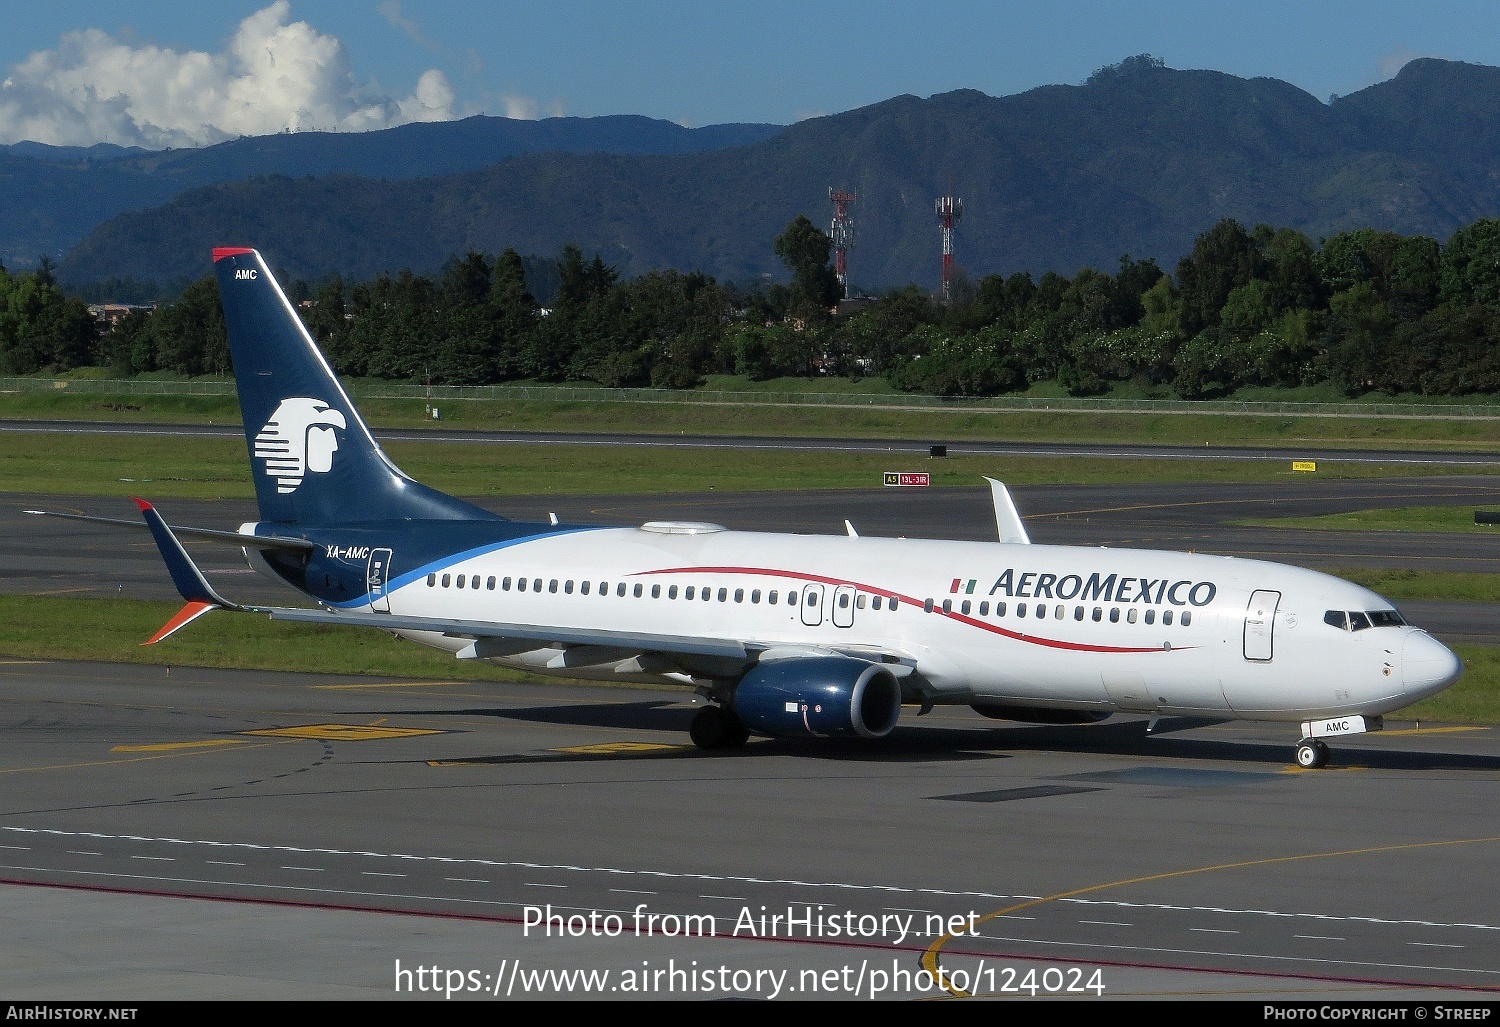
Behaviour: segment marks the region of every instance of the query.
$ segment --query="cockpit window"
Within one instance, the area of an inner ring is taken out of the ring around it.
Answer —
[[[1395,610],[1368,611],[1368,616],[1373,626],[1377,627],[1396,626],[1402,626],[1406,623],[1401,615]]]
[[[1330,610],[1325,612],[1324,620],[1326,624],[1342,630],[1347,630],[1347,615],[1345,611],[1337,610]]]
[[[1351,631],[1357,631],[1366,629],[1371,626],[1369,618],[1365,613],[1357,611],[1351,611],[1349,615]]]

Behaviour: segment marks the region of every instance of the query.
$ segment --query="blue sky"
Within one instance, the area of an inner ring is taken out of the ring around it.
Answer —
[[[1175,66],[1285,79],[1318,97],[1352,92],[1390,76],[1407,60],[1424,55],[1500,66],[1500,4],[1460,0],[1415,2],[1196,2],[1074,0],[910,3],[882,0],[837,4],[767,0],[736,4],[656,1],[515,3],[470,0],[286,0],[270,11],[271,0],[146,0],[123,4],[54,0],[6,6],[0,52],[7,83],[0,91],[0,143],[52,134],[51,142],[116,141],[152,145],[191,145],[287,127],[354,130],[482,112],[515,116],[643,114],[696,126],[731,121],[787,122],[870,104],[904,92],[923,96],[963,87],[1001,96],[1048,83],[1079,83],[1098,67],[1147,51]]]

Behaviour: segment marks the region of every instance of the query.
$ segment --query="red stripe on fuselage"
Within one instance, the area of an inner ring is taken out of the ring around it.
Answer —
[[[997,635],[1032,644],[1066,650],[1109,653],[1159,653],[1188,650],[1197,647],[1191,646],[1169,649],[1154,647],[1126,647],[1081,643],[1024,634],[981,621],[962,614],[945,611],[935,605],[931,611],[926,610],[924,602],[909,596],[854,581],[805,573],[765,568],[720,566],[670,568],[639,572],[637,576],[665,574],[716,573],[787,577],[836,586],[848,586],[871,594],[899,600],[930,612]]]

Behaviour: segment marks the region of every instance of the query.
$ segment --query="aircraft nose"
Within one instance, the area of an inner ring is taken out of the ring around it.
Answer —
[[[1403,682],[1407,690],[1425,695],[1435,693],[1455,681],[1462,671],[1462,663],[1452,651],[1424,631],[1413,631],[1408,633],[1402,648],[1402,670]]]

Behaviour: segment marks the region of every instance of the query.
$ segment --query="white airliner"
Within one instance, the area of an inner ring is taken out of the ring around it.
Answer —
[[[1160,551],[1033,545],[1003,485],[993,482],[998,541],[989,543],[861,537],[742,532],[707,523],[662,521],[630,527],[518,523],[497,516],[406,478],[383,454],[256,250],[226,247],[214,251],[261,518],[232,532],[170,527],[149,504],[138,501],[187,606],[151,640],[156,642],[213,609],[250,610],[281,620],[370,626],[470,659],[576,678],[692,685],[707,702],[691,723],[691,738],[703,749],[743,744],[750,735],[883,738],[895,729],[903,706],[969,705],[986,716],[1036,723],[1086,723],[1114,714],[1277,721],[1300,725],[1297,764],[1321,767],[1330,756],[1325,738],[1380,729],[1383,715],[1442,690],[1461,674],[1458,657],[1368,589],[1307,569],[1259,561]],[[235,542],[254,568],[316,599],[311,609],[242,606],[219,596],[188,557],[176,534]]]

